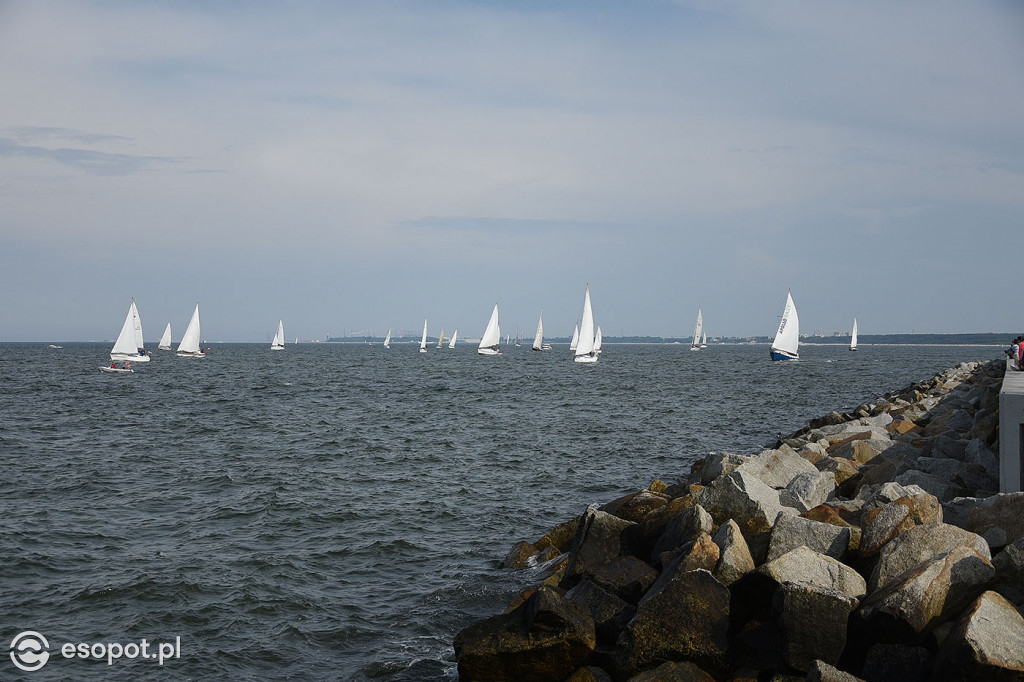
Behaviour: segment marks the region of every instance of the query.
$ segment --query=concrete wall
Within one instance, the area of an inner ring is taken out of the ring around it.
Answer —
[[[1018,492],[1024,489],[1022,478],[1022,462],[1024,455],[1022,444],[1024,437],[1024,371],[1014,370],[1012,362],[1008,357],[1005,376],[1000,393],[999,406],[1000,493]]]

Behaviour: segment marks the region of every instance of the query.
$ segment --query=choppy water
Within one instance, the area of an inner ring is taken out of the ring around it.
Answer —
[[[713,449],[750,453],[824,412],[853,406],[964,361],[997,358],[1001,350],[989,347],[866,347],[854,354],[839,346],[803,346],[799,363],[770,363],[765,346],[714,346],[695,354],[685,346],[609,346],[596,366],[574,365],[563,346],[544,354],[513,347],[497,358],[478,357],[471,346],[418,353],[415,346],[299,345],[274,354],[264,345],[216,345],[206,360],[180,359],[161,351],[131,376],[98,373],[107,360],[108,345],[70,344],[56,351],[37,344],[0,344],[0,644],[0,677],[65,678],[442,680],[456,678],[451,641],[458,629],[499,610],[533,576],[496,568],[513,541],[534,539],[593,504],[645,487],[656,477],[671,483],[685,478],[693,459]],[[180,658],[165,661],[64,659],[58,650],[63,643],[172,641],[181,637]],[[47,637],[51,658],[39,672],[20,674],[6,655],[13,636],[28,629]]]

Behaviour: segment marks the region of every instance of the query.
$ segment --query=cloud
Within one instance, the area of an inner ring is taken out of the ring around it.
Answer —
[[[136,174],[150,170],[162,164],[180,163],[184,160],[171,157],[136,155],[106,152],[80,148],[66,147],[48,147],[22,144],[13,139],[0,137],[0,157],[20,157],[47,160],[76,169],[90,175],[103,176],[120,176]],[[79,134],[76,139],[93,143],[110,140],[124,140],[119,136]],[[46,133],[51,135],[60,129],[44,129]]]

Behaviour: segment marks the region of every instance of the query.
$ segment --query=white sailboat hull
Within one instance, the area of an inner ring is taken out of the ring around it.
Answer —
[[[203,358],[207,357],[207,354],[203,352],[195,352],[181,351],[177,351],[176,354],[177,357],[196,358]]]
[[[151,359],[149,355],[126,354],[118,353],[110,353],[110,359],[116,361],[143,362],[149,362]]]
[[[598,359],[596,353],[592,353],[590,354],[578,355],[574,357],[574,362],[579,363],[596,363]]]
[[[116,368],[110,367],[102,366],[98,368],[100,372],[113,373],[124,374],[129,373],[133,373],[134,370],[127,368]]]
[[[477,352],[481,355],[492,356],[501,354],[497,347],[488,347],[486,348],[478,348]]]

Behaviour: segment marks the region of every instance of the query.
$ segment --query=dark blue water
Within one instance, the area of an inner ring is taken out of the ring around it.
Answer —
[[[262,345],[216,345],[207,360],[180,359],[161,351],[131,376],[97,372],[107,361],[108,345],[68,344],[58,351],[38,344],[0,344],[0,644],[0,677],[64,678],[454,680],[453,635],[472,621],[499,611],[534,576],[497,569],[498,563],[515,540],[533,540],[586,507],[646,486],[657,477],[669,483],[685,479],[693,459],[715,449],[752,453],[828,410],[849,408],[964,361],[997,358],[1001,349],[989,347],[865,347],[855,354],[839,346],[803,346],[799,363],[770,363],[765,346],[714,346],[695,354],[685,346],[609,345],[597,365],[574,365],[564,346],[543,354],[513,347],[497,358],[478,357],[471,346],[417,353],[414,345],[290,345],[280,354]],[[60,656],[62,643],[174,642],[180,636],[179,659],[98,661]],[[6,655],[12,638],[27,629],[47,637],[51,658],[39,672],[20,673]]]

